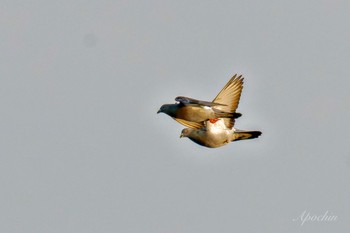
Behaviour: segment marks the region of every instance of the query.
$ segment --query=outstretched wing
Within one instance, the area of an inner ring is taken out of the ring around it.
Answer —
[[[215,106],[215,108],[225,112],[231,112],[231,113],[235,112],[238,106],[241,94],[243,87],[243,79],[242,75],[239,76],[238,77],[236,73],[228,82],[214,99],[213,102],[223,104],[219,106]],[[224,118],[224,122],[227,128],[232,128],[234,124],[234,119],[232,118]]]
[[[206,106],[210,107],[215,106],[227,106],[224,104],[213,102],[204,101],[198,100],[192,98],[181,96],[179,96],[175,98],[175,101],[177,101],[185,105],[189,105],[192,104]]]

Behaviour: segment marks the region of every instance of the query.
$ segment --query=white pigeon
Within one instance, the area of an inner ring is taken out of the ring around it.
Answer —
[[[235,127],[229,128],[225,125],[224,118],[220,118],[215,121],[211,120],[206,122],[206,127],[200,129],[188,128],[183,129],[181,133],[180,137],[187,137],[194,142],[200,145],[211,148],[215,148],[223,146],[230,142],[240,140],[251,139],[259,137],[262,133],[259,131],[248,131],[235,129]]]

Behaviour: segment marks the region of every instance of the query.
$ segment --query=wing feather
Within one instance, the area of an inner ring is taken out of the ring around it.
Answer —
[[[243,87],[243,79],[242,75],[237,76],[237,74],[235,74],[222,89],[214,99],[213,102],[219,103],[227,106],[215,106],[215,108],[225,112],[235,112],[239,104],[241,94]],[[225,125],[229,128],[232,128],[234,125],[234,119],[232,118],[224,118]]]
[[[213,102],[204,101],[191,98],[182,96],[179,96],[175,98],[175,101],[177,101],[185,105],[190,105],[192,104],[206,106],[210,107],[215,106],[227,106],[224,104]]]
[[[188,121],[178,118],[173,118],[174,120],[183,125],[187,127],[196,129],[200,129],[205,127],[204,123],[200,123]]]

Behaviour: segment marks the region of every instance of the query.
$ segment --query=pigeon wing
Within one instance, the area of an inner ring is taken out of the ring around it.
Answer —
[[[187,127],[196,129],[200,129],[204,127],[205,127],[204,123],[200,123],[188,121],[178,118],[173,118],[174,120],[183,125]]]
[[[198,100],[192,98],[181,96],[179,96],[175,98],[175,101],[177,101],[181,103],[182,104],[187,105],[191,105],[191,104],[211,107],[216,106],[227,106],[224,104],[214,102],[210,102],[206,101]]]
[[[241,94],[243,87],[243,79],[242,75],[239,76],[238,77],[236,73],[228,82],[214,99],[213,102],[223,104],[221,105],[215,106],[215,108],[225,112],[235,112],[239,104],[239,102]],[[228,128],[232,128],[234,125],[234,119],[232,118],[224,118],[224,122],[227,127]]]

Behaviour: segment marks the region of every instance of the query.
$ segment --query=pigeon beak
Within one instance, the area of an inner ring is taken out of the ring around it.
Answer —
[[[184,137],[184,136],[181,132],[180,138]]]
[[[158,115],[161,111],[160,108],[157,112]]]

